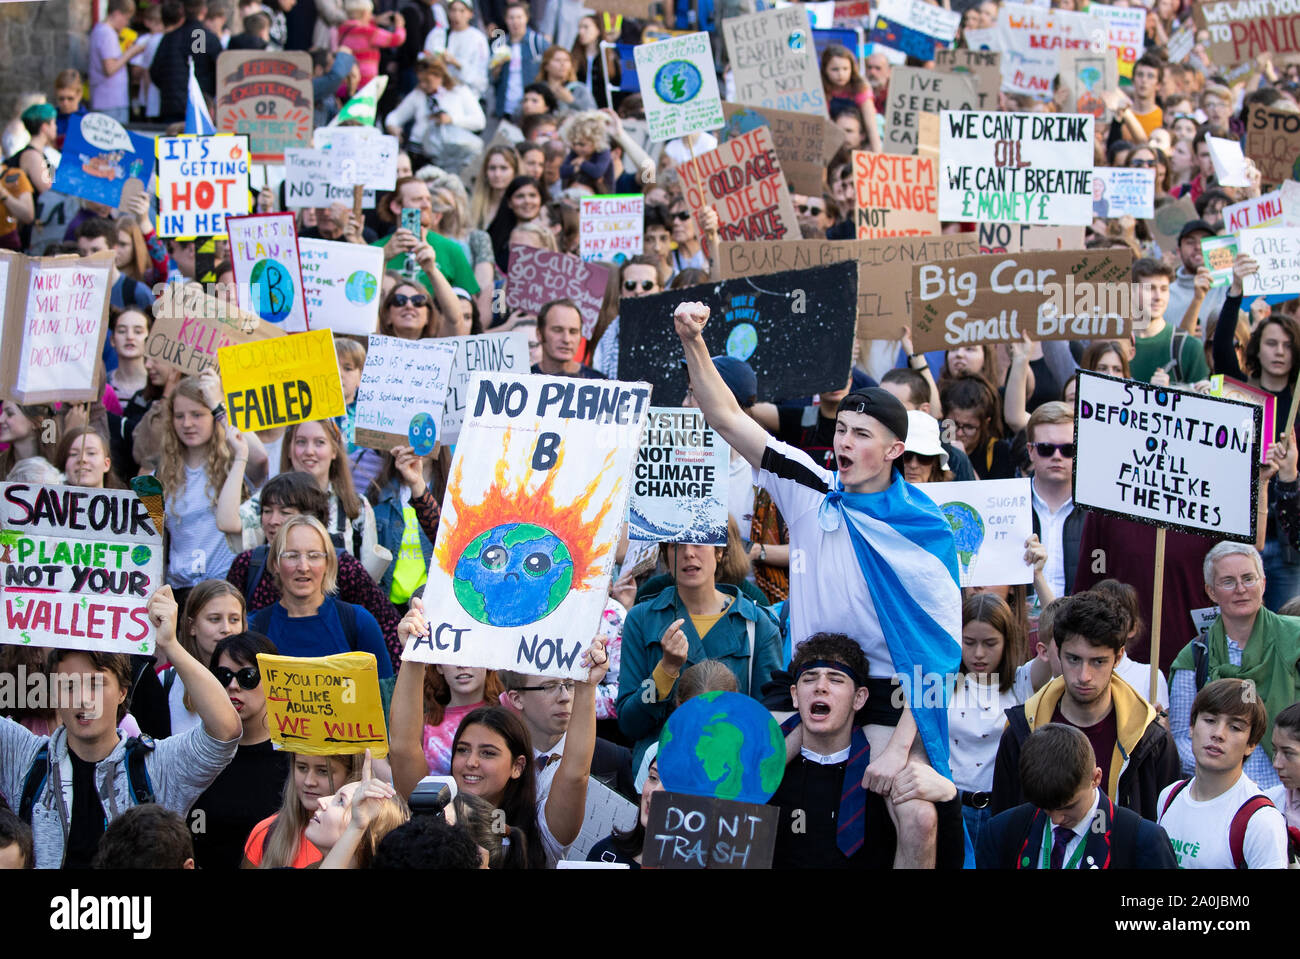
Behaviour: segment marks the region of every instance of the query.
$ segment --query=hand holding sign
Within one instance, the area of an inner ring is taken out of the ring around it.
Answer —
[[[397,630],[397,636],[400,644],[405,647],[411,637],[426,637],[430,631],[423,613],[423,603],[421,597],[412,597],[410,601],[410,609],[400,621]]]
[[[178,608],[171,586],[165,585],[154,592],[147,602],[146,607],[149,620],[154,627],[157,652],[161,660],[170,660],[172,645],[176,640],[176,633],[178,617]]]
[[[589,668],[586,683],[593,686],[599,684],[608,671],[610,663],[609,654],[605,647],[605,639],[599,636],[594,638],[591,645],[583,655],[581,661],[582,665]]]

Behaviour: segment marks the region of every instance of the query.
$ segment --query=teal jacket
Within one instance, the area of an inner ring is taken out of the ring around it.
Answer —
[[[740,692],[759,700],[761,685],[770,680],[772,672],[783,668],[781,634],[769,611],[756,605],[733,585],[718,584],[717,590],[735,598],[724,615],[701,640],[684,608],[678,600],[675,587],[669,587],[648,600],[634,606],[627,615],[622,634],[617,715],[620,730],[636,744],[633,751],[633,769],[637,769],[649,744],[656,742],[669,715],[676,687],[660,702],[651,676],[662,655],[660,640],[667,627],[676,619],[685,619],[682,628],[690,644],[684,669],[710,658],[723,662],[737,678]],[[748,623],[754,623],[753,663],[750,659]]]

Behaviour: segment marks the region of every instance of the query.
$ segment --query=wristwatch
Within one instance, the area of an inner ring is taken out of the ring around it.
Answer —
[[[760,544],[760,549],[759,562],[766,562],[766,549],[764,544]]]
[[[226,414],[225,405],[219,402],[216,406],[211,409],[211,413],[214,419],[222,419]]]

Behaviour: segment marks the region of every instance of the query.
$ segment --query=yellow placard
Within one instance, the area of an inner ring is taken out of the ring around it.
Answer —
[[[334,418],[345,415],[345,404],[332,330],[324,329],[222,347],[218,352],[218,361],[229,422],[241,431],[257,431],[309,421]]]
[[[376,661],[373,653],[351,652],[323,657],[290,657],[258,653],[257,660],[266,694],[272,742],[285,749],[309,755],[330,755],[356,753],[369,748],[376,759],[386,757],[388,743],[380,696]]]

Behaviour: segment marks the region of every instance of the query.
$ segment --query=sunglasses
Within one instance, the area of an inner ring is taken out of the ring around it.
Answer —
[[[1037,442],[1030,444],[1037,452],[1041,457],[1050,458],[1055,452],[1059,450],[1062,456],[1068,459],[1074,457],[1076,450],[1075,443],[1056,444],[1043,442]]]
[[[416,294],[412,295],[402,294],[395,294],[392,300],[393,305],[399,307],[403,307],[409,304],[418,308],[426,306],[429,301],[428,297],[423,294]]]
[[[256,666],[246,666],[235,672],[229,668],[218,666],[211,671],[223,688],[228,687],[232,678],[236,680],[241,689],[250,690],[254,689],[260,684],[260,672]]]
[[[690,212],[680,211],[671,215],[671,218],[683,222],[688,221],[691,217]]]
[[[1154,168],[1157,164],[1155,160],[1141,159],[1136,160],[1131,160],[1129,163],[1129,167],[1134,168]]]
[[[795,207],[799,215],[821,215],[824,211],[824,207],[819,205],[803,204],[799,204]]]
[[[640,289],[644,292],[648,292],[656,287],[656,281],[644,280],[639,283]],[[623,284],[624,291],[633,292],[638,288],[638,283],[634,281],[625,280]]]
[[[932,464],[940,458],[936,455],[925,455],[910,451],[906,451],[903,456],[903,461],[906,463],[912,461],[916,461],[926,465]]]

